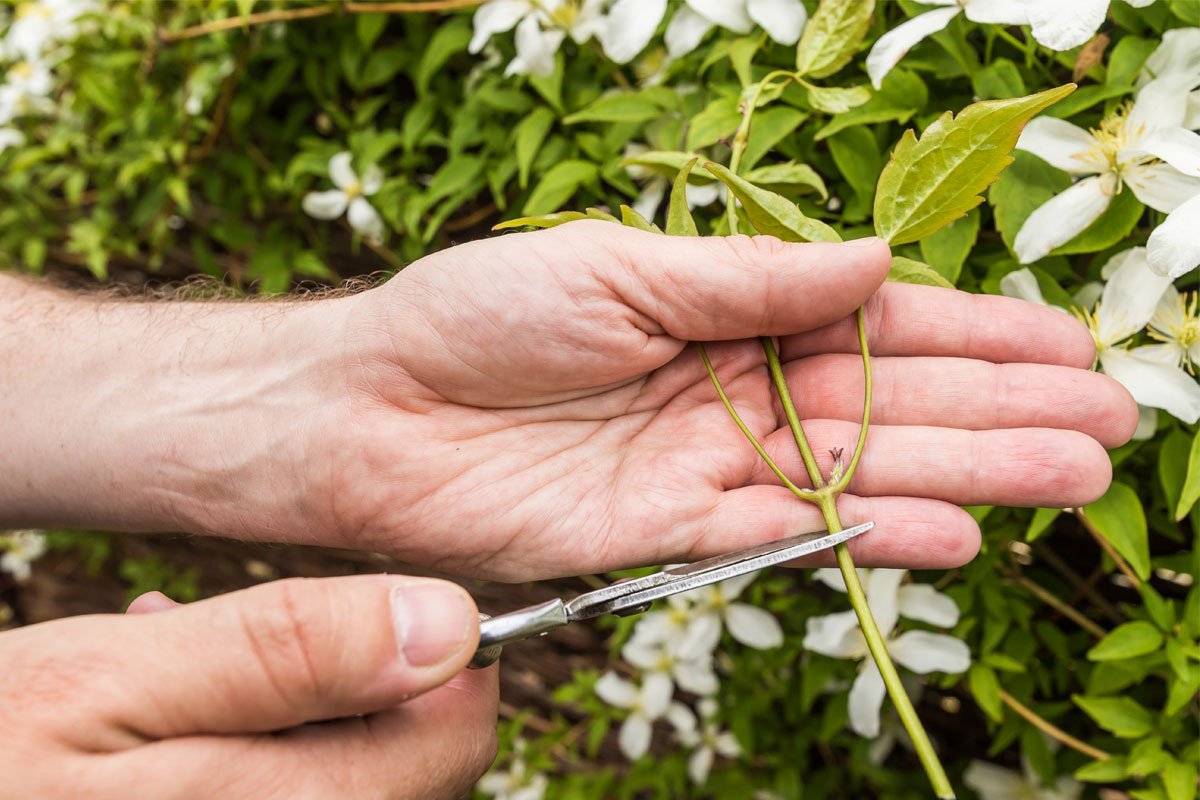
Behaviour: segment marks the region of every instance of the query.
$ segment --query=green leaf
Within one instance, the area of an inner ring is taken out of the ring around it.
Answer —
[[[948,288],[953,288],[953,285],[940,274],[928,265],[915,260],[895,255],[892,259],[892,264],[887,277],[888,281]]]
[[[1177,616],[1174,601],[1165,600],[1149,583],[1143,583],[1139,590],[1147,612],[1156,626],[1164,632],[1170,632],[1176,624]]]
[[[596,165],[590,162],[579,160],[566,160],[558,163],[545,174],[524,205],[523,214],[533,214],[548,213],[552,209],[560,207],[585,183],[595,179],[598,172]]]
[[[1123,240],[1131,231],[1143,215],[1145,208],[1132,192],[1126,189],[1119,192],[1099,218],[1069,241],[1052,251],[1050,255],[1061,255],[1096,252],[1112,247]]]
[[[653,233],[662,233],[662,231],[655,225],[647,220],[636,210],[626,205],[622,204],[620,207],[622,224],[626,226]]]
[[[1193,669],[1188,677],[1171,682],[1166,703],[1164,707],[1164,713],[1168,716],[1173,716],[1186,707],[1200,690],[1200,669]]]
[[[1093,761],[1076,770],[1073,775],[1078,781],[1098,783],[1111,783],[1119,781],[1126,777],[1126,759],[1122,757],[1113,757],[1108,759]]]
[[[1017,232],[1031,213],[1056,194],[1067,188],[1071,182],[1068,176],[1030,153],[1016,151],[1011,166],[1003,172],[989,192],[989,201],[993,208],[995,225],[1011,252]]]
[[[981,709],[995,722],[1003,722],[1003,711],[998,678],[993,670],[981,664],[977,663],[971,666],[968,673],[968,685]]]
[[[1197,792],[1197,785],[1198,771],[1195,764],[1185,763],[1170,757],[1162,771],[1162,780],[1169,800],[1195,800]]]
[[[1026,531],[1025,538],[1027,542],[1032,542],[1039,538],[1047,531],[1054,520],[1062,513],[1062,509],[1054,508],[1038,508],[1035,511]]]
[[[1138,576],[1144,580],[1150,576],[1150,561],[1146,518],[1140,501],[1135,491],[1124,483],[1114,482],[1103,497],[1083,509],[1086,517],[1105,538],[1128,562]]]
[[[1090,697],[1079,695],[1072,695],[1072,700],[1102,728],[1121,738],[1137,738],[1148,734],[1154,730],[1154,715],[1128,696],[1112,697]]]
[[[688,206],[686,194],[687,184],[689,175],[700,158],[694,157],[680,170],[674,181],[670,197],[668,212],[665,231],[668,236],[698,236],[699,233]]]
[[[752,61],[760,46],[762,39],[757,35],[751,35],[736,39],[730,44],[729,51],[730,62],[742,86],[748,86],[753,82],[752,71]]]
[[[1149,622],[1138,620],[1119,625],[1094,646],[1087,651],[1087,659],[1094,661],[1110,661],[1131,658],[1153,652],[1163,645],[1163,637],[1161,631]]]
[[[619,165],[623,167],[636,166],[648,168],[657,174],[672,180],[687,163],[696,158],[697,154],[680,151],[646,151],[624,158]],[[697,167],[692,173],[693,183],[707,183],[713,180],[712,176],[701,167]]]
[[[797,47],[796,66],[798,75],[822,78],[832,75],[848,63],[861,45],[874,13],[875,0],[821,0],[816,11],[806,24]]]
[[[1145,61],[1158,45],[1159,41],[1136,36],[1124,36],[1114,46],[1108,58],[1106,80],[1107,85],[1128,88],[1133,85]]]
[[[410,54],[407,49],[400,47],[389,47],[375,50],[371,52],[363,67],[359,81],[360,85],[365,88],[371,88],[380,86],[392,80],[401,70],[409,60]]]
[[[545,106],[538,106],[517,125],[514,136],[515,154],[517,160],[519,185],[522,189],[526,188],[532,164],[553,123],[555,113]]]
[[[793,162],[761,166],[748,171],[742,176],[748,181],[758,186],[778,192],[790,190],[795,191],[806,188],[815,190],[823,201],[828,198],[828,193],[822,177],[810,166]]]
[[[1191,446],[1191,437],[1178,428],[1173,427],[1163,440],[1158,456],[1157,473],[1165,496],[1168,512],[1173,514],[1181,498],[1187,471]]]
[[[807,217],[792,202],[777,194],[761,188],[734,174],[720,164],[709,162],[704,165],[708,171],[724,183],[742,204],[743,209],[754,228],[760,233],[772,235],[785,241],[796,242],[809,242],[818,241],[837,242],[841,240],[837,232],[824,223]]]
[[[1026,92],[1025,84],[1016,66],[1008,59],[998,58],[975,73],[971,80],[975,95],[981,100],[1006,99],[1023,96]]]
[[[388,18],[386,14],[361,14],[356,17],[356,33],[361,49],[370,50],[386,26]]]
[[[685,142],[685,150],[692,151],[714,144],[720,140],[732,137],[740,124],[741,116],[737,106],[737,98],[730,96],[723,96],[712,101],[692,119],[689,125]]]
[[[895,68],[886,76],[880,89],[874,93],[868,102],[834,118],[818,131],[814,139],[819,141],[852,126],[892,121],[906,122],[928,101],[928,91],[924,83],[914,72],[901,68]]]
[[[1126,769],[1127,774],[1131,776],[1143,776],[1160,771],[1166,763],[1168,756],[1163,750],[1161,737],[1154,736],[1139,741],[1131,748],[1128,758]]]
[[[553,213],[531,216],[526,216],[506,221],[493,226],[492,230],[497,231],[525,227],[547,228],[554,227],[570,222],[587,218],[586,214],[574,211],[562,211]]]
[[[810,105],[815,109],[822,112],[835,115],[845,113],[854,108],[862,105],[870,99],[872,93],[864,86],[842,87],[828,87],[808,86],[807,91],[807,98]]]
[[[1188,459],[1188,466],[1178,502],[1174,510],[1174,516],[1177,521],[1182,520],[1200,498],[1200,431],[1193,438]]]
[[[1010,154],[1024,124],[1037,113],[1073,91],[1074,86],[1070,84],[1022,98],[979,102],[968,106],[955,118],[948,112],[927,127],[919,141],[910,128],[905,132],[880,176],[875,205],[875,223],[878,234],[892,245],[915,241],[934,232],[945,224],[964,215],[984,200],[980,195],[1012,161]]]
[[[754,167],[762,157],[774,148],[778,143],[791,134],[809,115],[805,112],[787,105],[780,105],[754,114],[747,143],[740,164],[740,170],[744,173]]]
[[[919,247],[925,261],[952,284],[956,283],[961,273],[962,267],[975,244],[980,227],[980,214],[976,208],[962,218],[947,225],[921,241]]]
[[[661,115],[663,111],[658,103],[639,92],[616,92],[602,96],[584,108],[567,116],[563,121],[567,125],[585,122],[643,122]]]

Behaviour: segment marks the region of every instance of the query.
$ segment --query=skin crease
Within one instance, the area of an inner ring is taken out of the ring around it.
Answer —
[[[864,302],[875,373],[873,422],[861,466],[839,506],[845,524],[874,519],[878,527],[850,543],[859,565],[932,568],[961,565],[976,553],[980,532],[960,504],[1077,505],[1102,495],[1112,475],[1106,449],[1125,442],[1136,426],[1137,408],[1119,383],[1089,370],[1096,354],[1089,333],[1068,315],[1020,301],[884,282],[891,256],[882,241],[795,245],[764,237],[679,239],[588,221],[466,244],[422,259],[382,286],[349,297],[292,303],[125,303],[74,297],[0,277],[0,496],[0,527],[67,525],[124,530],[180,530],[253,539],[375,549],[460,574],[517,581],[695,559],[821,526],[818,512],[782,488],[728,419],[690,342],[704,341],[733,403],[778,464],[801,486],[804,472],[767,377],[756,335],[774,335],[813,447],[827,472],[831,449],[853,447],[864,385],[852,314]],[[418,581],[397,575],[277,582],[181,607],[159,594],[139,598],[126,616],[102,615],[55,621],[0,634],[0,769],[7,775],[0,797],[329,797],[452,797],[465,792],[495,753],[496,670],[462,671],[478,638],[475,605],[457,588],[433,606],[393,606],[392,590]],[[417,667],[398,652],[400,620],[438,619],[435,630],[461,633],[434,666]]]

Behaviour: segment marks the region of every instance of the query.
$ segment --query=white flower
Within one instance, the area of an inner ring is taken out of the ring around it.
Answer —
[[[1119,253],[1108,261],[1101,272],[1108,278],[1097,306],[1082,316],[1096,342],[1099,368],[1124,385],[1140,406],[1162,409],[1188,423],[1200,420],[1200,385],[1179,366],[1183,352],[1190,354],[1195,323],[1187,320],[1185,310],[1179,309],[1180,319],[1161,303],[1171,284],[1171,278],[1158,275],[1148,267],[1145,248],[1137,247]],[[1161,339],[1178,336],[1173,342],[1129,348],[1126,341],[1142,331],[1153,318]],[[1001,280],[1001,289],[1005,294],[1016,295],[1037,302],[1040,295],[1032,296],[1018,288],[1022,282],[1027,285],[1032,275],[1022,276],[1020,270]]]
[[[23,134],[18,130],[11,128],[0,128],[0,152],[10,147],[19,146],[24,144],[25,139]]]
[[[700,624],[710,629],[714,627],[719,631],[722,622],[736,641],[759,650],[779,647],[783,640],[783,632],[777,620],[766,610],[744,603],[734,601],[756,577],[758,573],[750,573],[685,593],[695,604],[697,617],[706,620]]]
[[[908,51],[922,40],[946,27],[955,16],[963,12],[969,20],[979,23],[993,23],[1005,25],[1021,25],[1027,22],[1026,7],[1018,0],[917,0],[923,4],[941,7],[912,18],[886,33],[877,40],[867,57],[866,64],[868,74],[875,88],[880,88],[885,76]]]
[[[695,716],[685,705],[672,703],[666,714],[668,720],[675,728],[680,743],[693,750],[688,762],[688,775],[696,785],[702,785],[707,781],[716,753],[728,758],[735,758],[742,754],[741,748],[732,733],[720,730],[715,721],[717,707],[715,701],[705,697],[698,705],[702,722],[698,725]]]
[[[664,37],[669,56],[675,58],[693,51],[707,32],[717,25],[740,34],[749,33],[757,23],[775,42],[790,45],[797,43],[807,19],[807,12],[801,0],[686,0],[685,4],[676,12],[668,26]]]
[[[605,702],[612,706],[628,710],[629,714],[623,722],[619,732],[618,743],[623,754],[631,761],[636,760],[647,752],[651,739],[653,722],[664,715],[670,703],[673,690],[671,679],[662,673],[652,673],[645,676],[640,687],[608,671],[597,681],[595,687],[596,694]]]
[[[662,646],[679,658],[692,659],[712,654],[719,642],[722,628],[720,617],[708,613],[690,598],[683,595],[668,596],[665,609],[651,611],[643,615],[636,623],[629,643],[642,647]]]
[[[548,783],[546,775],[539,773],[527,774],[527,766],[523,758],[526,742],[519,738],[515,743],[515,752],[507,771],[503,772],[493,770],[481,777],[474,787],[479,791],[492,797],[496,800],[543,800]]]
[[[1193,89],[1189,95],[1182,127],[1193,130],[1200,128],[1200,89],[1195,88],[1200,82],[1200,27],[1173,29],[1165,32],[1158,47],[1146,60],[1138,77],[1137,84],[1140,88],[1154,79],[1170,75],[1191,76]]]
[[[685,657],[673,641],[653,642],[634,636],[622,649],[622,658],[646,673],[657,673],[665,675],[681,688],[698,695],[715,694],[719,687],[718,680],[713,670],[711,651]]]
[[[17,6],[14,20],[5,38],[6,50],[29,61],[36,61],[57,43],[74,39],[78,31],[78,19],[96,7],[94,0],[35,0]]]
[[[0,85],[0,125],[5,125],[17,117],[32,113],[44,112],[53,106],[47,96],[53,88],[52,74],[44,63],[35,61],[22,61],[10,67],[6,73],[4,83]]]
[[[1026,126],[1016,146],[1082,179],[1038,208],[1026,219],[1013,244],[1021,264],[1035,262],[1085,229],[1105,211],[1114,196],[1128,186],[1142,203],[1169,215],[1200,192],[1200,137],[1181,127],[1185,105],[1183,101],[1186,84],[1179,76],[1169,75],[1145,85],[1135,100],[1101,122],[1099,128],[1088,132],[1064,120],[1038,116]],[[1200,225],[1200,207],[1184,210],[1184,224]]]
[[[1158,345],[1150,345],[1143,349],[1150,352],[1161,351],[1162,360],[1184,367],[1194,367],[1200,365],[1200,317],[1197,306],[1199,293],[1182,294],[1172,285],[1168,285],[1157,305],[1155,311],[1148,324],[1150,337],[1163,343]]]
[[[1082,793],[1082,785],[1069,776],[1060,776],[1053,787],[1046,787],[1034,772],[1028,760],[1021,758],[1025,775],[984,761],[972,760],[963,776],[964,783],[978,794],[982,800],[1078,800]]]
[[[899,616],[922,621],[941,627],[950,627],[957,623],[959,612],[953,600],[925,584],[900,585],[906,570],[860,569],[859,574],[865,587],[868,603],[892,657],[897,663],[919,674],[934,672],[959,673],[971,666],[969,650],[964,642],[951,636],[916,630],[894,635]],[[849,715],[851,728],[862,737],[874,738],[880,732],[880,710],[886,689],[882,677],[869,654],[867,643],[859,628],[855,612],[851,610],[809,619],[803,644],[808,649],[834,658],[867,659],[851,687],[849,699]],[[839,591],[846,589],[839,570],[823,569],[817,571],[816,578]]]
[[[27,530],[20,530],[0,535],[0,552],[4,552],[0,559],[0,571],[10,573],[19,581],[27,580],[31,573],[30,564],[46,552],[45,536],[41,531]]]
[[[315,218],[325,220],[335,219],[345,213],[350,224],[353,229],[375,240],[382,238],[384,230],[383,221],[377,212],[365,198],[374,194],[382,187],[383,175],[377,166],[370,167],[360,181],[351,164],[351,153],[342,151],[330,158],[329,169],[330,177],[337,189],[306,194],[302,202],[305,212]]]
[[[1026,7],[1033,36],[1042,45],[1056,51],[1069,50],[1084,44],[1093,37],[1105,19],[1111,0],[1022,0]],[[1129,5],[1140,8],[1150,5],[1155,0],[1125,0]]]

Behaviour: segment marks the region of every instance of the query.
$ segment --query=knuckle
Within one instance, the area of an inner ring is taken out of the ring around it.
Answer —
[[[270,584],[253,604],[238,605],[238,612],[246,639],[267,683],[285,702],[294,703],[303,699],[323,696],[328,689],[316,665],[317,650],[328,629],[328,617],[320,598],[327,593],[320,582],[301,579],[289,579]]]

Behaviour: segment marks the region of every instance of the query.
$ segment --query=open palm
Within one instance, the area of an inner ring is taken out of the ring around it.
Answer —
[[[882,241],[795,245],[764,237],[668,238],[600,222],[581,222],[538,233],[512,235],[461,246],[417,262],[387,284],[358,298],[346,415],[332,471],[330,512],[342,538],[450,570],[512,581],[701,557],[821,526],[818,512],[782,487],[727,417],[691,341],[704,341],[718,373],[743,418],[794,482],[805,485],[798,453],[770,387],[757,335],[776,336],[800,415],[827,472],[832,449],[853,447],[862,410],[863,376],[851,314],[864,302],[875,373],[873,424],[862,463],[840,506],[847,524],[873,518],[878,527],[853,543],[862,565],[945,567],[964,563],[978,547],[978,528],[960,504],[1067,506],[1092,501],[1109,485],[1110,465],[1104,449],[1125,442],[1136,424],[1136,407],[1118,383],[1089,370],[1095,353],[1087,330],[1063,313],[1011,299],[885,283],[890,254]]]

